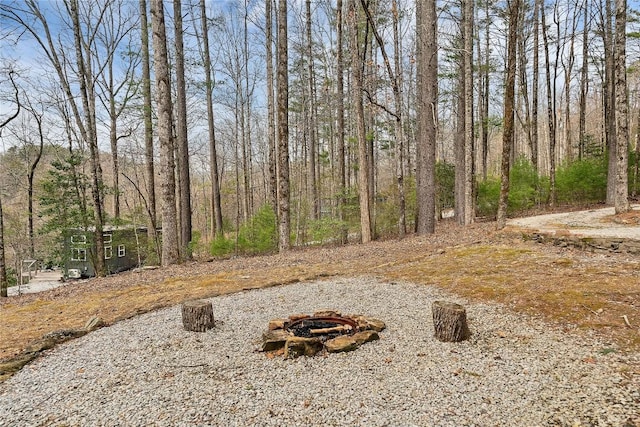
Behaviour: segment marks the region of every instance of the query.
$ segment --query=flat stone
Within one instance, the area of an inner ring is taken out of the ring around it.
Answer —
[[[360,330],[372,330],[378,332],[382,331],[386,328],[386,324],[381,320],[365,316],[359,315],[352,318],[357,324]]]
[[[360,346],[356,340],[353,336],[343,335],[332,339],[325,342],[325,347],[329,353],[346,352],[355,350]]]
[[[273,319],[269,321],[268,328],[270,330],[284,329],[285,325],[288,321],[287,319]]]
[[[49,349],[53,348],[56,344],[56,340],[50,337],[46,338],[43,338],[31,344],[24,349],[23,354],[36,354]]]
[[[291,337],[285,341],[284,358],[293,358],[301,356],[313,356],[323,349],[323,342],[318,338]]]
[[[262,351],[271,351],[278,350],[285,347],[286,342],[291,336],[288,332],[282,329],[278,329],[276,330],[271,330],[263,333],[262,341],[263,339]]]
[[[351,336],[358,344],[359,345],[380,339],[378,332],[373,330],[364,330],[366,331],[361,331],[356,333]]]
[[[320,310],[314,313],[312,317],[340,317],[342,316],[340,312],[338,311],[333,310],[329,309],[323,309],[325,310]]]
[[[101,317],[95,316],[88,320],[84,327],[85,331],[93,331],[99,328],[106,326],[106,323]]]
[[[289,316],[289,320],[293,322],[299,320],[311,317],[310,315],[306,314],[294,314]]]

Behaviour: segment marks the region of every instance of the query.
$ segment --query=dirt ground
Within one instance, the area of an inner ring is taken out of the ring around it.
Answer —
[[[149,311],[178,304],[186,300],[210,297],[234,292],[339,276],[369,276],[391,281],[404,281],[437,286],[472,300],[494,301],[521,313],[541,318],[574,334],[598,335],[616,352],[640,352],[640,257],[635,255],[587,251],[524,240],[521,232],[495,232],[495,222],[480,223],[465,227],[458,226],[450,219],[439,223],[435,234],[427,237],[410,236],[403,239],[335,247],[312,247],[293,250],[288,253],[257,257],[199,261],[159,269],[123,273],[109,277],[81,281],[40,293],[0,299],[0,359],[6,363],[40,352],[49,346],[33,348],[45,335],[54,331],[82,329],[88,320],[97,316],[109,324]],[[0,380],[10,374],[0,362]],[[640,367],[634,374],[640,375]]]

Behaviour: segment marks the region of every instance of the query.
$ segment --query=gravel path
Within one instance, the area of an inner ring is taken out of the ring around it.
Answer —
[[[121,322],[60,346],[0,385],[0,426],[140,426],[147,425],[170,426],[513,426],[633,426],[640,422],[640,395],[638,377],[628,372],[640,362],[638,355],[624,356],[613,351],[605,344],[563,333],[538,321],[517,316],[495,305],[467,303],[429,286],[383,283],[366,277],[297,284],[213,298],[217,327],[203,334],[183,331],[178,306]],[[381,340],[364,345],[355,352],[292,360],[270,359],[255,350],[269,319],[330,307],[348,314],[362,313],[386,321],[387,329],[381,333]],[[465,303],[473,338],[460,344],[442,343],[433,338],[430,306],[438,298]]]

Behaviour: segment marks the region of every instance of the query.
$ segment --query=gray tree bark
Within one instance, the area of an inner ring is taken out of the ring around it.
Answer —
[[[416,21],[417,41],[416,54],[417,88],[416,92],[417,114],[416,169],[417,213],[416,230],[419,235],[432,234],[435,230],[435,166],[437,117],[437,74],[438,70],[436,28],[437,19],[435,2],[416,2]]]
[[[176,93],[176,135],[175,142],[177,150],[177,163],[179,178],[179,195],[180,253],[184,259],[191,259],[189,246],[192,236],[192,218],[191,195],[189,149],[187,123],[186,89],[183,38],[182,7],[182,0],[173,0],[174,16],[175,57]]]
[[[214,316],[211,302],[202,300],[186,301],[182,305],[182,320],[184,329],[188,331],[199,332],[204,332],[214,327]]]
[[[279,178],[278,187],[278,214],[279,248],[280,252],[287,251],[291,248],[290,235],[290,221],[289,154],[288,99],[288,47],[287,0],[279,0],[278,19],[277,85],[278,131],[278,174]]]
[[[616,151],[615,210],[616,214],[627,212],[630,208],[628,196],[628,141],[629,137],[628,126],[628,109],[627,90],[626,67],[626,24],[627,4],[627,0],[615,0],[616,11],[615,36],[615,92],[616,98],[615,102],[616,118]]]
[[[503,121],[504,125],[502,147],[501,176],[501,184],[497,218],[497,225],[498,229],[504,228],[506,224],[509,189],[509,185],[510,159],[513,142],[514,128],[514,108],[516,69],[516,49],[518,37],[520,0],[508,0],[508,32],[507,55],[507,62],[504,104],[504,117]]]
[[[211,62],[209,44],[208,28],[206,10],[206,0],[200,0],[202,35],[206,91],[207,113],[207,118],[209,142],[210,176],[212,188],[211,191],[211,204],[212,220],[211,229],[212,233],[210,237],[213,238],[223,231],[223,223],[221,205],[221,201],[217,155],[217,147],[213,106],[213,87],[214,83],[211,74]],[[271,60],[269,56],[268,60]]]
[[[146,0],[140,0],[141,49],[142,51],[142,83],[143,105],[144,134],[145,148],[145,175],[148,195],[147,197],[148,223],[147,234],[149,243],[150,241],[157,261],[160,261],[160,251],[157,233],[158,222],[157,224],[155,177],[155,168],[152,119],[152,109],[150,65],[148,28]],[[153,261],[150,257],[148,260]]]
[[[152,0],[151,5],[152,27],[154,54],[154,64],[156,84],[157,122],[158,137],[160,145],[161,179],[162,199],[163,203],[162,210],[162,266],[179,263],[179,238],[177,226],[176,195],[174,145],[172,130],[173,117],[172,112],[171,89],[168,63],[166,30],[164,16],[163,0]]]
[[[269,199],[276,215],[278,212],[278,185],[277,156],[275,116],[274,83],[273,60],[273,12],[272,10],[273,0],[265,0],[266,32],[266,63],[267,97],[267,113],[268,135],[267,135],[269,150],[268,171],[269,169]]]
[[[435,335],[437,339],[443,342],[459,342],[468,339],[471,334],[467,322],[466,311],[464,307],[458,304],[444,301],[434,301],[432,305],[432,313]]]
[[[346,178],[345,155],[345,147],[344,84],[343,33],[343,0],[337,0],[336,18],[337,36],[336,59],[336,71],[337,77],[336,86],[336,96],[337,120],[336,131],[337,145],[338,187],[338,210],[341,222],[346,221]],[[348,239],[348,230],[343,226],[340,234],[342,243],[346,243]]]
[[[358,188],[360,211],[361,239],[362,243],[369,243],[372,239],[372,226],[371,209],[369,193],[370,181],[369,162],[363,101],[363,65],[358,28],[359,22],[357,1],[352,0],[349,5],[350,37],[351,42],[350,46],[352,57],[352,71],[353,75],[352,100],[355,111],[356,127],[356,136],[358,143]]]

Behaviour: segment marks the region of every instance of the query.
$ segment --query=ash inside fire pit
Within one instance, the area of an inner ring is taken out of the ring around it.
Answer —
[[[296,357],[302,355],[311,356],[321,352],[329,353],[355,350],[364,343],[379,339],[378,333],[386,327],[383,321],[362,315],[342,315],[338,312],[333,310],[318,311],[312,315],[302,314],[293,315],[286,319],[274,319],[269,322],[268,331],[263,334],[263,341],[262,350],[271,355],[282,354],[286,357]]]

